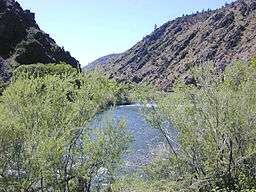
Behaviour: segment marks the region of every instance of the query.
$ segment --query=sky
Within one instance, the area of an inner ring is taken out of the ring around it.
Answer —
[[[74,56],[80,62],[82,66],[86,65],[99,57],[114,53],[121,53],[132,47],[134,44],[153,31],[155,25],[160,26],[166,22],[180,16],[202,10],[219,8],[226,3],[232,2],[232,0],[17,0],[24,9],[29,9],[36,14],[36,20],[42,30],[49,34],[56,41],[59,46],[62,46]]]

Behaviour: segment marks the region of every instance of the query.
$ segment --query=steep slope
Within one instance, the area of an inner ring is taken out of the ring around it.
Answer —
[[[115,61],[111,64],[104,67],[104,69],[109,76],[121,82],[126,82],[130,81],[138,83],[143,82],[152,82],[163,89],[170,87],[177,77],[183,74],[184,78],[187,69],[197,63],[201,63],[207,61],[214,61],[219,67],[223,67],[236,59],[247,59],[256,55],[256,0],[239,0],[217,10],[211,11],[203,11],[203,12],[181,17],[167,23],[157,29],[151,34],[147,36],[133,47],[124,53]]]
[[[28,10],[23,10],[19,4],[19,3],[14,0],[0,0],[0,80],[7,80],[10,75],[9,71],[21,64],[42,63],[47,63],[64,62],[78,68],[80,67],[79,62],[74,58],[70,54],[62,48],[58,46],[52,38],[47,34],[40,29],[35,20],[35,15]]]
[[[1,57],[0,58],[0,85],[1,87],[1,82],[4,82],[8,80],[10,75],[8,72],[7,66],[5,65],[7,65],[5,60]]]
[[[85,66],[83,69],[85,71],[91,70],[96,68],[99,67],[103,67],[108,64],[111,63],[112,63],[122,54],[110,54],[99,58]]]

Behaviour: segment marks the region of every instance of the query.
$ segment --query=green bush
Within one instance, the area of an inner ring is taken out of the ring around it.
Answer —
[[[109,177],[105,184],[111,184],[114,179],[114,171],[122,162],[122,155],[126,150],[130,138],[125,128],[125,124],[122,121],[113,127],[111,122],[101,129],[90,129],[89,124],[96,114],[111,103],[115,103],[118,84],[97,73],[69,75],[65,74],[57,75],[51,75],[47,74],[18,78],[6,89],[1,98],[0,109],[0,191],[6,191],[10,192],[23,191],[93,191],[93,187],[102,187],[102,185],[95,183],[95,179],[103,172]]]
[[[227,68],[224,73],[219,73],[211,64],[202,65],[191,70],[191,74],[196,80],[196,85],[187,86],[182,82],[178,82],[171,93],[156,95],[155,93],[151,96],[158,106],[152,109],[145,108],[145,114],[149,122],[160,131],[166,140],[173,155],[171,155],[168,170],[169,181],[178,181],[177,184],[182,183],[182,188],[205,191],[243,191],[256,189],[256,123],[256,68],[255,61],[245,63],[239,62]],[[148,173],[158,179],[166,179],[166,172],[160,170],[169,164],[159,163],[159,168],[152,166]],[[148,101],[150,97],[150,92],[138,91],[137,93],[142,100]],[[178,130],[179,134],[177,138],[172,137],[170,129],[173,126]],[[176,140],[177,150],[173,145],[174,138]],[[183,183],[179,180],[187,181]]]
[[[165,180],[147,180],[137,175],[131,175],[133,176],[128,176],[120,177],[116,180],[112,187],[112,191],[115,192],[175,192],[179,190],[179,188],[177,187],[175,182],[173,182]]]
[[[22,65],[15,69],[13,73],[13,78],[14,80],[17,79],[22,76],[27,75],[27,77],[42,77],[46,75],[61,75],[68,74],[68,75],[79,72],[78,71],[78,69],[74,68],[73,67],[69,65],[64,63],[62,64],[43,64],[37,63],[39,64]]]

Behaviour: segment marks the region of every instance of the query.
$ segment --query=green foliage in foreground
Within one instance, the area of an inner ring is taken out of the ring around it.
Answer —
[[[96,73],[66,75],[62,73],[61,74],[47,75],[43,69],[43,73],[35,76],[27,71],[20,73],[8,88],[4,92],[0,104],[0,191],[7,192],[38,191],[91,191],[95,188],[101,188],[101,183],[97,182],[97,177],[104,173],[108,179],[105,183],[112,183],[114,179],[114,170],[122,163],[121,158],[126,149],[130,138],[126,131],[124,123],[120,122],[116,127],[112,127],[111,124],[102,129],[89,129],[88,124],[96,114],[111,103],[115,103],[117,99],[116,96],[120,87],[113,81],[108,80],[103,76]],[[37,73],[37,69],[33,69]]]
[[[208,65],[194,68],[191,73],[196,79],[197,85],[186,86],[181,82],[176,85],[173,92],[164,94],[144,90],[137,90],[136,97],[141,99],[142,102],[150,100],[150,98],[156,102],[157,108],[145,109],[145,114],[147,119],[153,126],[159,130],[166,140],[169,146],[171,154],[169,159],[162,160],[161,158],[153,162],[149,165],[145,167],[146,180],[140,179],[134,180],[129,184],[125,185],[125,182],[117,183],[117,188],[127,189],[122,191],[211,191],[249,191],[251,192],[256,190],[256,62],[252,61],[247,63],[237,63],[226,69],[224,73],[219,73],[212,67]],[[178,138],[173,138],[170,130],[173,125],[179,132]],[[154,187],[156,183],[161,181],[162,185],[157,189]],[[175,139],[178,147],[175,150]]]

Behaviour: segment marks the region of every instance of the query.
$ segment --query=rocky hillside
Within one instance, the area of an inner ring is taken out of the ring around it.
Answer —
[[[256,0],[239,0],[216,10],[210,11],[205,11],[186,16],[184,16],[168,22],[144,38],[133,47],[121,55],[112,63],[104,66],[104,70],[113,78],[121,82],[126,82],[130,81],[138,83],[143,82],[152,82],[164,89],[170,87],[177,77],[181,75],[186,79],[186,71],[195,64],[202,63],[206,61],[214,61],[219,67],[223,67],[236,59],[248,59],[256,55]]]
[[[110,54],[99,58],[85,66],[83,69],[85,71],[91,70],[96,68],[99,67],[103,67],[108,64],[113,62],[122,54]]]
[[[6,82],[8,80],[9,76],[8,70],[7,69],[7,65],[6,61],[2,58],[0,56],[0,83],[1,85],[1,81]]]
[[[28,10],[23,10],[18,2],[14,0],[0,0],[0,81],[5,81],[9,79],[11,71],[16,67],[21,64],[44,63],[53,63],[64,62],[79,68],[80,66],[79,62],[71,56],[69,52],[65,51],[64,48],[59,47],[51,37],[40,29],[35,20],[35,15]]]

